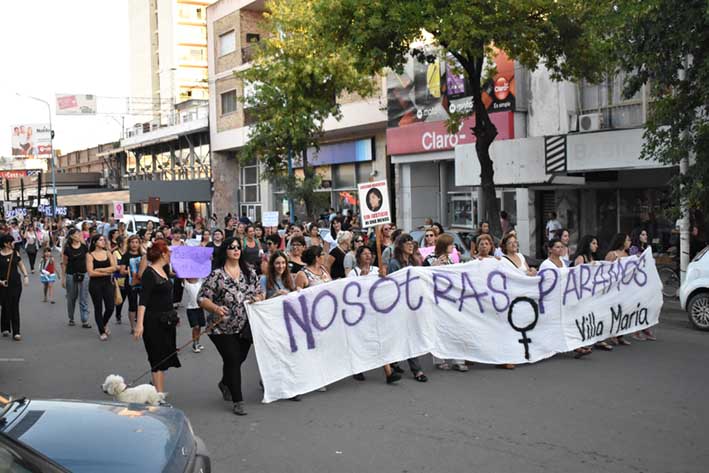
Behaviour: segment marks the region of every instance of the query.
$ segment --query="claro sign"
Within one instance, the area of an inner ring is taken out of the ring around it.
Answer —
[[[472,116],[464,121],[458,133],[454,134],[449,134],[446,129],[445,122],[437,121],[416,123],[401,127],[387,129],[387,154],[392,155],[412,154],[436,151],[450,150],[461,144],[475,143],[475,138],[471,130],[475,124],[475,120]],[[490,115],[491,120],[497,128],[498,132],[496,139],[514,139],[514,119],[513,112],[501,112]]]

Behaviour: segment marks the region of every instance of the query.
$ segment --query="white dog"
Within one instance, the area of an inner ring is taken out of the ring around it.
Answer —
[[[114,397],[114,399],[120,402],[133,403],[142,403],[150,405],[159,405],[165,402],[166,393],[159,393],[154,386],[149,384],[142,384],[128,389],[123,378],[119,375],[112,375],[106,377],[102,387],[103,392]]]

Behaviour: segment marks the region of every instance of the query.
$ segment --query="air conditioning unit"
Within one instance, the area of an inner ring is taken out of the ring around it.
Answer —
[[[592,113],[590,114],[584,114],[579,116],[579,132],[588,132],[600,130],[602,127],[602,113]]]

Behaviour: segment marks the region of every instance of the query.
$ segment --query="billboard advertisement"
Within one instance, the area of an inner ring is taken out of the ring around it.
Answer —
[[[95,115],[97,108],[95,95],[81,94],[56,94],[56,115]]]
[[[456,59],[449,55],[439,57],[432,63],[420,62],[411,55],[401,75],[391,71],[387,77],[388,99],[388,119],[387,142],[388,154],[402,154],[453,149],[455,145],[475,141],[470,129],[475,118],[471,116],[464,121],[459,134],[448,134],[445,128],[445,122],[453,112],[473,113],[472,90]],[[509,139],[514,137],[512,113],[515,109],[514,62],[502,51],[497,50],[492,64],[487,64],[486,69],[494,65],[495,73],[482,86],[482,101],[492,120],[498,128],[498,139]]]
[[[35,158],[41,156],[46,157],[50,157],[51,153],[51,131],[48,124],[23,124],[11,126],[12,157]]]

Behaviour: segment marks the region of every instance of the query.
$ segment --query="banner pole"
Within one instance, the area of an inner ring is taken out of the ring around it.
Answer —
[[[386,269],[383,263],[382,258],[381,237],[382,239],[381,225],[375,225],[375,236],[376,244],[377,260],[379,264],[379,275],[383,277],[386,275]]]

